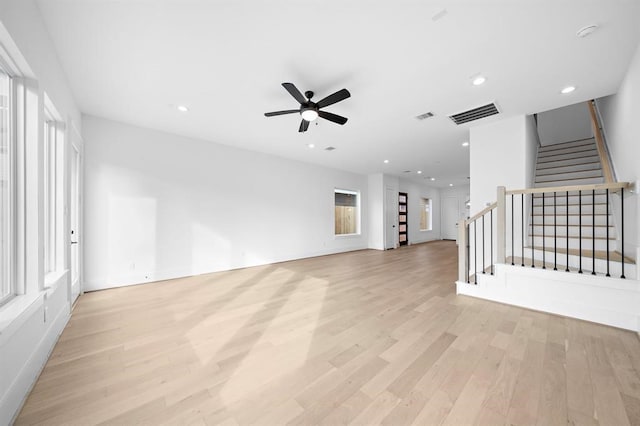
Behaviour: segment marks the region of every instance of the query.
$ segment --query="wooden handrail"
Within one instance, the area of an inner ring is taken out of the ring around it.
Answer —
[[[596,143],[597,149],[600,159],[605,183],[611,183],[615,182],[607,150],[603,139],[594,104],[594,101],[589,101],[587,102],[591,120],[592,127]]]
[[[468,219],[465,220],[465,226],[466,226],[477,219],[481,217],[485,214],[494,209],[498,206],[496,201],[478,213]]]
[[[615,183],[595,184],[583,185],[561,186],[555,187],[533,188],[506,191],[506,195],[515,194],[522,194],[545,193],[575,191],[605,190],[608,189],[628,189],[632,184],[628,182],[613,182]]]

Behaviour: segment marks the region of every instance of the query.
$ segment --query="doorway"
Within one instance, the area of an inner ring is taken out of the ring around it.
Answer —
[[[447,197],[442,199],[441,220],[441,227],[442,239],[451,240],[457,240],[457,223],[459,216],[459,210],[458,199],[455,197]]]
[[[80,280],[81,270],[81,242],[79,233],[80,227],[81,195],[81,157],[80,150],[71,142],[70,169],[70,210],[69,215],[70,225],[69,230],[70,252],[69,256],[71,281],[70,296],[70,303],[73,304],[79,295],[81,290]]]
[[[399,192],[398,195],[398,229],[399,245],[401,246],[408,245],[408,215],[407,208],[408,204],[407,193]]]

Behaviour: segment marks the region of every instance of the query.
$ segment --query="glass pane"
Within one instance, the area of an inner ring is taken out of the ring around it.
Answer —
[[[11,294],[10,283],[10,245],[11,181],[11,160],[12,152],[10,144],[11,139],[10,130],[10,78],[0,67],[0,301]]]

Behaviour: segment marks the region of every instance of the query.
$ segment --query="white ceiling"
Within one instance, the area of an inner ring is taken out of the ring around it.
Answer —
[[[360,173],[384,172],[404,176],[403,170],[424,171],[417,179],[435,175],[439,185],[466,184],[469,167],[468,150],[460,145],[468,136],[469,125],[455,126],[446,116],[495,100],[505,116],[543,111],[616,92],[640,37],[640,0],[460,0],[456,1],[376,0],[246,0],[39,0],[39,5],[80,108],[84,113],[183,135]],[[279,85],[286,81],[295,83],[301,91],[314,90],[317,100],[345,86],[353,97],[325,109],[350,118],[344,127],[320,119],[307,133],[297,133],[300,117],[293,115],[265,118],[263,112],[297,108],[297,102]],[[600,30],[583,39],[576,37],[577,30],[589,24],[598,24]],[[484,86],[471,86],[471,78],[479,72],[488,77]],[[579,87],[573,94],[559,95],[559,90],[568,84]],[[431,110],[436,117],[420,122],[414,117]],[[182,103],[191,110],[181,114],[174,107]],[[445,8],[447,13],[437,21],[432,18]],[[336,146],[335,152],[323,151],[326,146]]]

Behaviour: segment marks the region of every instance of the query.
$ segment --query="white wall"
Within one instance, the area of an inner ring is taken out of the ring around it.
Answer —
[[[368,247],[373,249],[384,250],[385,214],[385,200],[384,175],[380,173],[368,175],[368,194],[369,240]]]
[[[408,238],[409,244],[414,244],[441,239],[440,226],[440,189],[406,179],[399,179],[399,192],[407,192],[408,204],[407,208],[408,212]],[[427,198],[432,200],[432,227],[430,231],[420,231],[420,198]]]
[[[85,289],[92,290],[257,265],[319,255],[368,248],[368,182],[366,176],[331,169],[132,126],[85,115],[83,121],[86,158]],[[334,188],[360,191],[362,211],[361,236],[334,237]]]
[[[470,128],[470,172],[471,214],[472,215],[483,209],[489,203],[496,202],[496,188],[503,185],[508,189],[522,189],[529,186],[528,161],[535,161],[530,158],[530,151],[527,145],[527,116],[521,115]]]
[[[631,62],[625,78],[616,94],[602,99],[598,100],[597,105],[602,118],[606,141],[618,181],[638,182],[640,178],[640,118],[640,45],[639,45]],[[635,253],[636,259],[640,259],[640,228],[639,224],[640,200],[637,188],[634,194],[625,199],[625,253]]]
[[[33,0],[0,0],[0,43],[17,66],[29,89],[27,97],[27,127],[26,236],[26,294],[18,296],[0,308],[0,424],[9,424],[17,412],[39,373],[69,317],[70,308],[68,276],[64,274],[46,291],[42,291],[44,277],[41,262],[41,255],[43,247],[42,228],[42,205],[41,144],[39,139],[44,119],[42,115],[44,94],[48,95],[70,130],[72,125],[81,128],[81,117],[45,27],[38,8]],[[69,229],[65,219],[65,235]]]
[[[538,129],[541,145],[548,145],[590,138],[594,137],[589,112],[586,102],[579,103],[544,112],[538,114]]]

